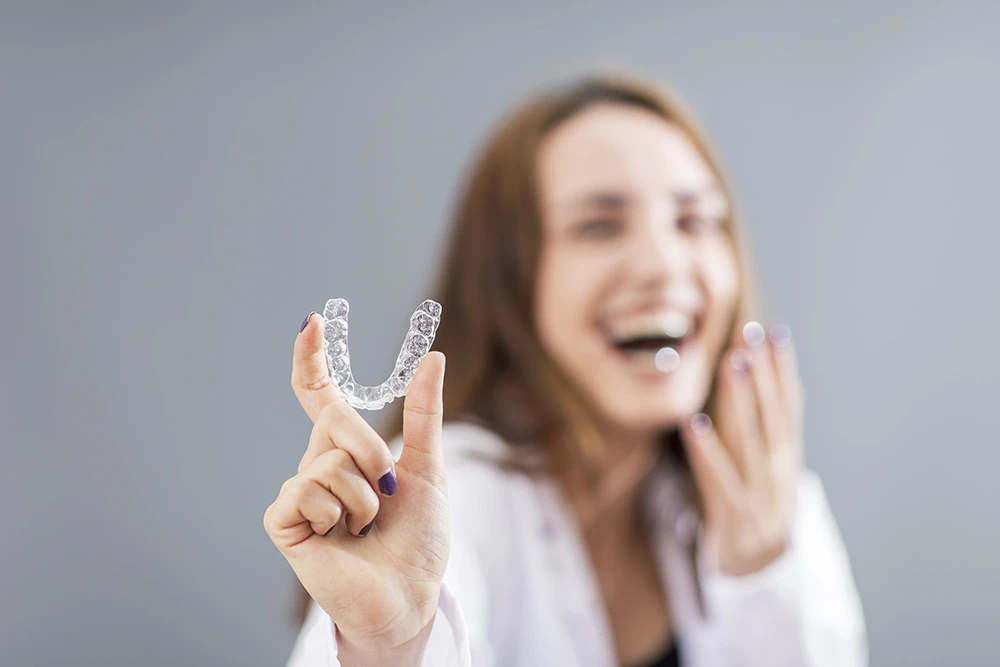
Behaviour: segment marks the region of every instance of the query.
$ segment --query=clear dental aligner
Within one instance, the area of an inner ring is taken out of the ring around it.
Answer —
[[[348,321],[349,303],[341,297],[327,301],[323,314],[326,321],[324,333],[324,346],[331,377],[351,406],[361,409],[378,410],[398,397],[406,396],[408,385],[422,358],[431,348],[440,320],[442,308],[440,304],[430,299],[423,301],[410,317],[408,330],[391,375],[377,387],[362,386],[354,381],[351,369],[348,345]]]

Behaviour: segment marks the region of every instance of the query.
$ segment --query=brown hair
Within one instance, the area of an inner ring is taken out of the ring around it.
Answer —
[[[703,132],[680,100],[652,82],[620,74],[598,74],[544,91],[528,99],[505,118],[486,143],[473,164],[455,210],[451,233],[431,297],[442,304],[442,317],[433,348],[446,354],[448,366],[443,398],[445,420],[476,421],[497,433],[512,446],[513,457],[500,463],[538,472],[558,472],[571,462],[595,472],[604,446],[593,421],[594,406],[544,351],[533,320],[536,275],[542,240],[542,224],[535,167],[540,144],[554,128],[593,104],[609,102],[638,107],[655,113],[686,133],[714,171],[730,202],[733,195]],[[741,290],[730,327],[753,318],[757,307],[755,278],[750,271],[748,243],[732,205],[726,226],[736,254]],[[387,442],[402,432],[402,401],[395,401],[387,410],[379,432]],[[686,466],[676,428],[663,434],[664,447]],[[714,380],[704,409],[714,418]]]

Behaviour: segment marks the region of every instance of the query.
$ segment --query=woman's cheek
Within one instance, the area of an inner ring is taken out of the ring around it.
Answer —
[[[717,312],[728,314],[736,304],[739,290],[739,273],[735,253],[730,244],[725,243],[711,249],[705,253],[702,263],[702,270],[712,309]]]
[[[538,306],[536,311],[540,337],[549,354],[560,362],[573,375],[578,375],[572,367],[578,362],[586,363],[586,359],[581,359],[585,354],[583,347],[588,338],[586,328],[587,298],[589,287],[586,283],[586,274],[570,255],[560,253],[549,255],[539,276]]]

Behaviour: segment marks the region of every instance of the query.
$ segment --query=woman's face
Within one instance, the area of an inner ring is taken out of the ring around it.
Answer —
[[[738,294],[738,273],[734,250],[725,226],[728,204],[716,176],[689,138],[676,126],[647,110],[604,102],[584,110],[555,129],[542,143],[537,164],[544,230],[537,288],[535,317],[543,346],[573,381],[593,399],[611,431],[647,436],[702,409],[715,371],[713,365],[728,337],[728,328]]]

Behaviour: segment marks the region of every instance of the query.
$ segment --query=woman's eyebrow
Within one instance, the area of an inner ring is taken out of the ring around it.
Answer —
[[[728,205],[728,199],[724,192],[719,188],[710,186],[702,189],[687,189],[674,192],[673,196],[676,202],[681,206],[694,204],[704,200],[722,203]]]
[[[624,194],[615,192],[598,192],[590,193],[570,201],[565,207],[570,212],[580,209],[585,209],[595,207],[604,208],[625,209],[633,198]],[[713,186],[699,189],[683,189],[667,192],[665,197],[672,198],[679,206],[689,206],[703,200],[716,201],[728,206],[728,199],[722,190]]]
[[[573,200],[566,205],[567,210],[572,211],[594,207],[607,208],[622,209],[626,207],[629,201],[629,197],[620,193],[608,192],[597,192],[588,194]]]

